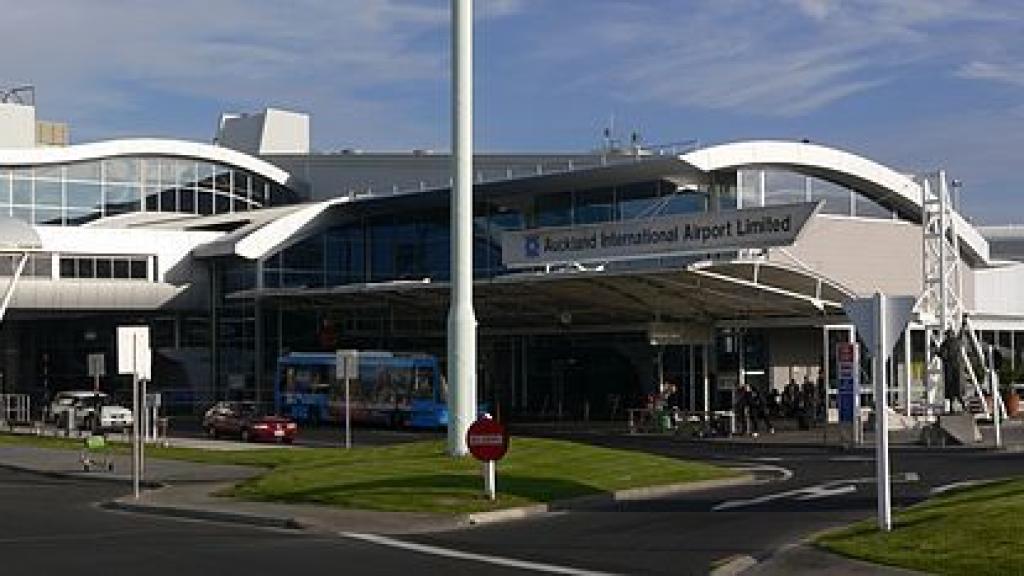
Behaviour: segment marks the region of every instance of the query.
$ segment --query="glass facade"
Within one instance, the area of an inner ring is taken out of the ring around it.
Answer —
[[[264,286],[268,288],[319,288],[358,283],[371,283],[401,280],[420,280],[445,281],[449,279],[449,212],[445,204],[428,206],[408,212],[369,216],[337,225],[310,237],[268,258],[264,264]],[[507,272],[501,262],[500,238],[503,231],[539,227],[580,225],[661,215],[701,212],[707,209],[708,197],[705,191],[679,191],[668,181],[637,182],[626,186],[596,188],[537,195],[521,201],[504,203],[494,202],[476,206],[474,222],[474,272],[477,277],[490,277]],[[525,205],[525,210],[514,207]]]
[[[0,215],[15,217],[36,224],[59,225],[79,225],[99,218],[138,211],[171,212],[205,215],[228,213],[297,202],[301,199],[294,191],[259,176],[237,168],[198,160],[153,156],[126,156],[70,163],[23,167],[0,167]]]
[[[746,208],[761,206],[761,175],[763,171],[765,181],[763,203],[767,206],[812,201],[824,201],[821,214],[826,214],[881,219],[893,219],[893,213],[853,189],[849,188],[821,179],[779,170],[743,170],[738,173],[739,189],[739,207]]]

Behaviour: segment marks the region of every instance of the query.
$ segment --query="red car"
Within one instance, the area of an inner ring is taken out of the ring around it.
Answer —
[[[211,438],[228,437],[239,437],[243,442],[256,441],[292,443],[297,435],[298,428],[296,423],[289,418],[273,415],[260,415],[252,402],[231,402],[223,401],[212,406],[205,414],[203,420],[203,428]]]

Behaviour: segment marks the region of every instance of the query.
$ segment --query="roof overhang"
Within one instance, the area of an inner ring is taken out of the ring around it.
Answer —
[[[289,178],[289,173],[261,159],[228,148],[201,143],[170,139],[131,138],[113,140],[59,147],[46,147],[23,149],[0,149],[0,166],[15,167],[49,165],[127,156],[158,156],[184,158],[214,162],[235,167],[257,174],[281,185],[287,185]]]
[[[474,282],[475,307],[483,331],[551,329],[602,330],[612,327],[647,327],[653,322],[695,322],[707,325],[724,319],[814,318],[842,313],[841,302],[850,295],[841,288],[806,271],[763,261],[733,261],[716,263],[706,262],[678,269],[629,272],[570,271],[510,274]],[[404,318],[422,317],[443,319],[448,306],[449,284],[426,279],[381,283],[359,284],[325,288],[300,287],[243,291],[229,296],[234,299],[259,298],[290,307],[359,312],[387,307]]]

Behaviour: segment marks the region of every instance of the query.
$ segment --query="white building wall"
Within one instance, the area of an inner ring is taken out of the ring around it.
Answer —
[[[254,114],[226,114],[222,116],[216,139],[219,145],[253,155],[268,154],[308,154],[310,141],[309,118],[308,114],[269,108],[262,112]]]
[[[35,108],[31,106],[11,103],[0,102],[0,149],[34,148],[36,144],[36,121]]]
[[[12,309],[61,310],[143,310],[204,308],[208,303],[208,275],[204,267],[197,265],[189,254],[198,245],[218,238],[222,232],[127,229],[107,229],[80,227],[36,226],[45,252],[53,254],[53,279],[25,277],[17,287],[11,301]],[[58,279],[59,257],[66,256],[138,255],[155,256],[154,276],[151,280],[103,279]]]
[[[36,226],[44,251],[66,254],[127,255],[155,255],[157,259],[156,281],[176,284],[189,281],[193,263],[187,257],[192,250],[199,245],[219,238],[223,232],[132,229],[114,229],[82,227]]]
[[[971,282],[965,282],[965,293],[968,284],[972,289],[966,300],[969,310],[987,315],[1024,315],[1024,264],[1016,263],[1009,263],[1005,266],[996,268],[974,270],[971,274]]]

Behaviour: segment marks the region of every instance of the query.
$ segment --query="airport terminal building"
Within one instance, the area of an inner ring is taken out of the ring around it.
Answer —
[[[835,392],[835,345],[852,337],[843,302],[881,292],[918,298],[918,310],[892,361],[891,400],[908,409],[927,400],[926,335],[955,327],[1011,351],[1010,363],[1024,367],[1024,229],[976,227],[958,213],[944,172],[904,173],[842,150],[807,142],[753,141],[707,146],[609,148],[578,154],[480,154],[476,158],[474,262],[480,397],[509,419],[617,418],[669,383],[678,386],[684,408],[704,410],[731,406],[733,391],[742,384],[780,389],[791,381],[822,379]],[[449,270],[449,156],[425,150],[398,153],[310,152],[308,116],[279,110],[223,117],[213,144],[161,139],[124,139],[82,144],[46,140],[32,104],[0,102],[0,232],[0,285],[6,286],[0,320],[2,390],[44,399],[58,390],[88,387],[86,357],[101,352],[114,367],[116,325],[150,325],[154,353],[152,386],[180,410],[200,410],[217,398],[242,397],[270,402],[278,358],[289,352],[346,349],[422,352],[444,358]],[[109,375],[102,385],[116,392],[128,383]]]

